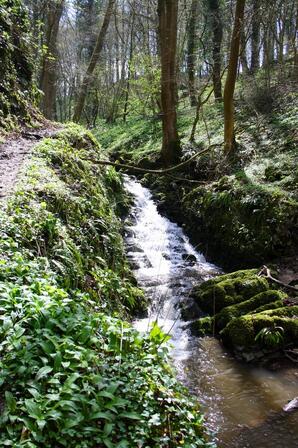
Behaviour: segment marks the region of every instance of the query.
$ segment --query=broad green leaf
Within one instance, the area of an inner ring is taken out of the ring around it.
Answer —
[[[7,406],[10,412],[13,413],[16,409],[16,403],[17,405],[15,398],[14,398],[12,393],[8,391],[6,391],[5,394],[5,398]]]
[[[36,380],[40,380],[42,378],[46,376],[51,372],[52,372],[53,368],[49,366],[45,366],[43,367],[37,372],[36,376]]]

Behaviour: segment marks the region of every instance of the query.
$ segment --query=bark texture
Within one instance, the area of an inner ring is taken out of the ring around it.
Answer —
[[[163,138],[161,155],[164,165],[168,166],[175,163],[179,160],[181,151],[179,138],[177,130],[177,115],[176,111],[177,99],[176,60],[177,38],[177,24],[178,0],[158,0],[158,13],[159,25],[158,29],[159,33],[161,65],[161,98],[162,112]]]
[[[245,3],[245,0],[237,0],[233,30],[231,41],[230,55],[227,75],[224,92],[224,149],[226,154],[231,153],[235,148],[234,121],[234,94],[238,63],[241,34],[243,23]]]
[[[199,4],[198,0],[192,0],[188,32],[187,51],[187,61],[188,83],[189,93],[191,106],[196,106],[197,102],[196,98],[195,79],[195,74],[196,52],[196,24],[198,12],[198,8]]]
[[[259,67],[260,63],[260,0],[254,0],[253,5],[252,31],[251,40],[251,63],[250,70],[251,74],[254,74]]]
[[[223,27],[221,15],[220,4],[219,0],[208,0],[212,23],[213,43],[212,53],[213,57],[213,76],[214,96],[217,101],[222,101],[222,95],[221,72],[221,49],[223,34]]]
[[[40,88],[43,92],[43,96],[41,102],[41,109],[45,117],[52,120],[56,118],[56,106],[57,72],[57,40],[60,22],[65,2],[64,0],[55,1],[55,0],[48,1],[47,9],[46,34],[45,44],[47,48],[46,54],[43,56],[42,67],[40,78]]]

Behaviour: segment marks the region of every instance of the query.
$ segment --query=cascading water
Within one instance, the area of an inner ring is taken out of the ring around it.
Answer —
[[[206,414],[207,425],[215,432],[220,447],[239,448],[298,448],[298,413],[286,414],[281,412],[282,407],[287,401],[298,395],[298,373],[295,368],[276,372],[248,366],[238,362],[228,353],[215,338],[196,338],[191,336],[186,328],[186,322],[182,320],[180,314],[181,304],[191,306],[189,295],[193,285],[201,282],[219,273],[220,269],[206,261],[204,257],[192,246],[180,227],[159,214],[149,190],[132,178],[126,178],[125,185],[127,189],[135,198],[135,203],[126,228],[126,248],[128,257],[139,285],[143,289],[150,304],[147,318],[136,320],[135,325],[138,330],[146,332],[156,320],[163,330],[171,334],[173,348],[171,354],[180,378],[199,399]]]

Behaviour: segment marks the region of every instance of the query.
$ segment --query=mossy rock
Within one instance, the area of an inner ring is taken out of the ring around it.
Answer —
[[[214,318],[210,316],[206,316],[204,317],[199,319],[191,323],[189,327],[192,333],[196,336],[201,336],[212,335],[214,331]]]
[[[223,342],[227,345],[237,349],[253,350],[259,344],[262,342],[256,342],[256,337],[261,330],[265,328],[282,327],[284,330],[284,343],[297,342],[298,340],[298,318],[292,317],[285,317],[288,311],[287,308],[297,308],[295,311],[298,316],[298,307],[283,307],[280,315],[267,314],[268,312],[259,313],[254,315],[250,314],[234,319],[220,332]],[[278,310],[272,310],[276,312]],[[294,310],[291,311],[293,314]]]
[[[298,320],[298,305],[294,305],[296,306],[286,306],[275,309],[266,310],[259,314],[270,316],[289,317],[296,317]]]
[[[251,270],[244,270],[216,277],[215,279],[209,280],[193,290],[193,296],[196,302],[202,310],[211,314],[220,312],[223,308],[240,303],[251,298],[259,293],[269,290],[269,285],[267,279],[257,276],[257,270],[253,269]]]
[[[236,318],[254,311],[257,312],[264,311],[268,309],[271,310],[272,308],[283,307],[283,300],[287,298],[287,294],[281,291],[275,290],[267,290],[256,295],[249,299],[238,304],[229,306],[225,308],[219,313],[215,317],[216,324],[216,328],[219,330],[223,329],[232,319]]]

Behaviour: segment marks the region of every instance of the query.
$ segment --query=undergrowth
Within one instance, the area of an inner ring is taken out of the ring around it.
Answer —
[[[128,316],[144,306],[142,295],[135,286],[124,257],[121,235],[121,222],[119,217],[128,206],[120,178],[113,169],[97,169],[88,159],[100,158],[100,149],[92,136],[78,126],[69,126],[54,138],[43,140],[36,148],[12,197],[1,205],[0,266],[0,370],[0,445],[17,448],[58,447],[90,448],[113,447],[212,447],[205,439],[201,413],[182,387],[177,382],[169,364],[165,335],[155,325],[148,335],[142,336],[120,317]]]

